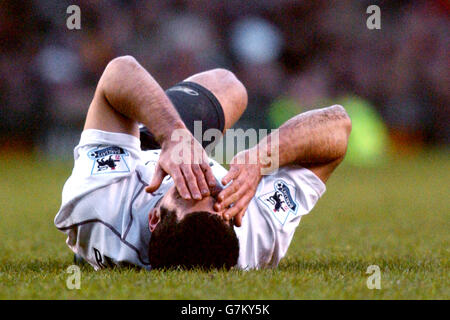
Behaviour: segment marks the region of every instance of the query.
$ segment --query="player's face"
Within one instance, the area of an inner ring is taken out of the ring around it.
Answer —
[[[180,220],[185,216],[190,213],[194,212],[203,211],[222,216],[222,212],[215,211],[213,207],[216,202],[215,196],[221,191],[220,187],[212,191],[212,196],[205,197],[201,200],[186,200],[181,197],[175,187],[176,186],[172,186],[168,191],[161,201],[159,206],[163,206],[170,210],[174,210],[177,212],[178,220]]]

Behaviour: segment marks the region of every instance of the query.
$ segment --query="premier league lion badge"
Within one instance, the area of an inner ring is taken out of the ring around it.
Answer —
[[[93,165],[91,173],[92,175],[108,173],[112,173],[129,172],[130,170],[126,162],[125,158],[130,154],[122,148],[115,146],[109,146],[109,147],[93,149],[88,152],[88,157],[93,160]]]
[[[288,184],[282,180],[276,180],[274,184],[274,190],[268,193],[262,195],[258,197],[258,200],[262,202],[266,207],[268,207],[278,221],[283,225],[286,221],[290,213],[297,214],[298,204],[295,200],[296,188],[293,186]]]

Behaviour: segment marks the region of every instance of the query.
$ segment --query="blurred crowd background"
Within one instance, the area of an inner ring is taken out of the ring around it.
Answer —
[[[389,151],[399,154],[412,153],[430,146],[448,146],[450,137],[449,40],[449,6],[447,1],[356,1],[232,0],[96,1],[2,0],[0,6],[0,150],[40,151],[55,157],[69,155],[77,141],[97,82],[106,64],[116,56],[128,54],[134,56],[165,89],[194,73],[217,67],[227,68],[235,73],[245,85],[249,93],[249,107],[236,128],[274,128],[294,114],[314,108],[340,103],[350,112],[354,128],[351,143],[351,160],[369,163]],[[81,30],[69,30],[66,25],[68,5],[77,4],[81,10]],[[381,29],[369,30],[366,25],[368,5],[377,4],[381,10]]]

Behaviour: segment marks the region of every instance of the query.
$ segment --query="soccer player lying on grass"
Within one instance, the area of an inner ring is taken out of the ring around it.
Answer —
[[[61,207],[55,219],[56,227],[67,234],[67,245],[96,269],[118,266],[135,266],[147,269],[173,267],[229,268],[235,266],[243,269],[275,267],[286,252],[302,216],[310,212],[325,190],[325,183],[345,155],[351,123],[344,109],[340,105],[303,113],[289,120],[274,133],[264,138],[257,146],[239,153],[233,159],[228,172],[216,162],[208,158],[203,146],[193,136],[194,120],[202,121],[202,130],[216,129],[222,132],[232,127],[246,108],[247,94],[241,82],[229,71],[217,69],[194,75],[164,92],[148,72],[131,56],[115,58],[107,66],[99,82],[89,110],[79,144],[74,149],[75,165],[71,176],[64,186]],[[192,160],[181,162],[177,160],[181,149],[183,158]],[[271,175],[261,175],[265,172],[273,171]]]

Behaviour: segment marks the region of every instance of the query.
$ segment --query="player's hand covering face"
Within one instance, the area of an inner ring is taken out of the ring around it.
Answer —
[[[173,132],[171,139],[168,139],[162,143],[162,149],[155,173],[151,182],[145,190],[150,193],[156,191],[160,186],[164,178],[168,174],[171,176],[180,195],[185,199],[193,199],[198,200],[210,195],[210,188],[215,187],[216,181],[209,164],[207,154],[201,145],[187,129],[178,129]]]
[[[256,192],[259,183],[262,177],[261,170],[256,154],[256,149],[249,149],[239,153],[232,159],[229,172],[222,180],[222,184],[226,185],[231,181],[233,182],[221,191],[217,197],[217,202],[214,206],[215,210],[220,211],[226,209],[223,214],[224,219],[229,220],[234,218],[234,224],[239,227],[241,227],[242,219],[249,204]]]

